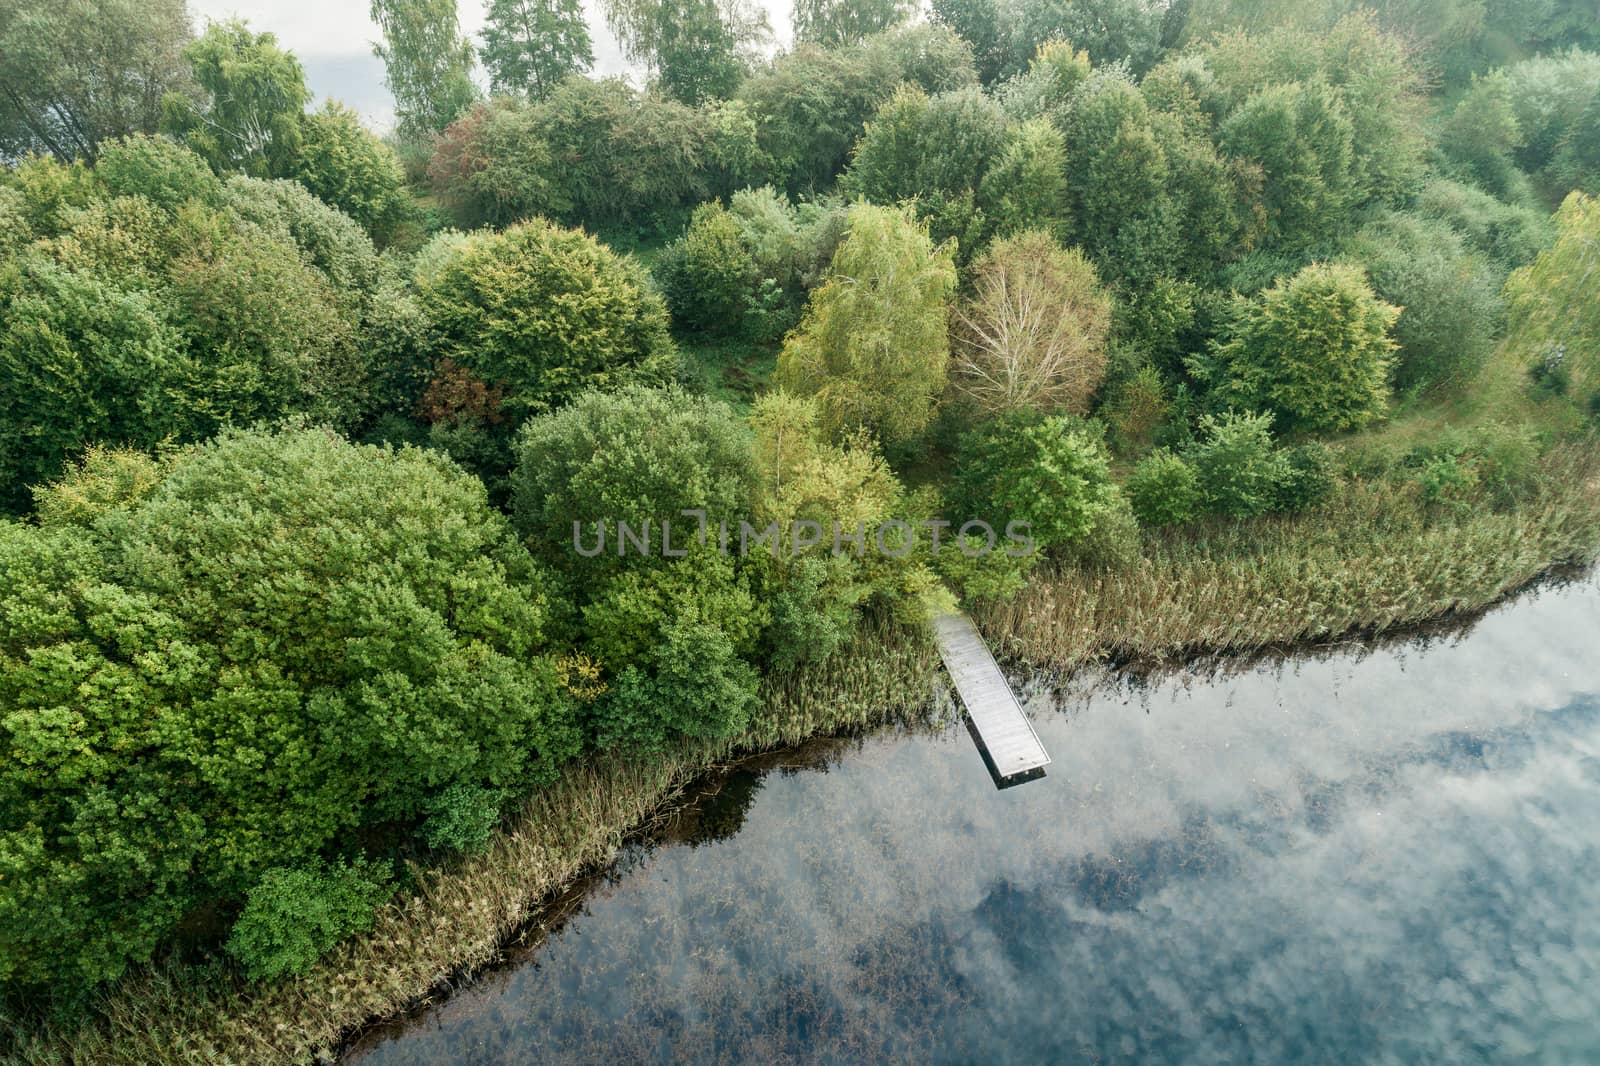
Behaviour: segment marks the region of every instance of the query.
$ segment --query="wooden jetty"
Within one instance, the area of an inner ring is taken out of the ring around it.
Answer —
[[[933,619],[936,641],[946,667],[968,713],[969,724],[997,783],[1003,787],[1041,776],[1051,760],[982,637],[971,620],[964,614],[940,614]]]

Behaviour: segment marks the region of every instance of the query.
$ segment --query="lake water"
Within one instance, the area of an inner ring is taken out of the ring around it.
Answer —
[[[1054,763],[1045,779],[997,792],[963,728],[823,743],[735,772],[654,844],[634,846],[561,928],[515,963],[485,975],[441,1005],[369,1034],[348,1058],[365,1066],[448,1063],[659,1062],[1171,1062],[1600,1062],[1600,589],[1589,579],[1524,595],[1469,626],[1374,647],[1357,643],[1281,660],[1200,668],[1155,679],[1077,679],[1066,692],[1033,692],[1027,704]]]

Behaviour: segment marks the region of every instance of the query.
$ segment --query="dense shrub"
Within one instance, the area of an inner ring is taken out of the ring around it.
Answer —
[[[787,340],[778,362],[778,381],[792,391],[818,396],[829,431],[868,428],[886,442],[905,440],[927,427],[935,399],[944,387],[949,353],[946,326],[948,300],[956,285],[950,247],[936,247],[908,210],[861,203],[849,209],[849,234],[835,253],[826,282],[811,294],[802,323]]]
[[[1182,458],[1170,451],[1162,450],[1151,454],[1138,464],[1126,482],[1125,491],[1137,518],[1143,524],[1151,527],[1183,524],[1197,517],[1204,501],[1198,476],[1194,468]]]
[[[1572,386],[1585,396],[1600,384],[1600,302],[1594,298],[1594,280],[1600,260],[1600,199],[1573,192],[1557,212],[1558,238],[1530,264],[1513,273],[1504,288],[1509,310],[1508,344],[1530,366],[1558,355]]]
[[[631,550],[625,559],[617,554],[615,528],[620,521],[639,531],[649,522],[654,544],[659,545],[661,522],[670,520],[677,529],[675,547],[689,542],[680,532],[696,526],[682,511],[701,509],[712,526],[726,520],[734,526],[750,515],[755,476],[749,437],[725,404],[668,390],[629,388],[613,394],[587,393],[565,409],[529,421],[516,443],[517,464],[512,477],[514,520],[535,554],[578,574],[607,577],[649,561]],[[574,525],[582,522],[582,544],[593,546],[601,520],[607,523],[608,551],[587,559],[573,551]]]
[[[1116,493],[1109,473],[1109,457],[1102,441],[1080,421],[1067,416],[1042,417],[1030,414],[1013,414],[983,423],[963,437],[958,451],[956,477],[967,511],[963,518],[985,520],[999,533],[1011,522],[1029,522],[1033,539],[1042,549],[1063,548],[1089,534],[1112,507]]]
[[[727,522],[734,542],[752,513],[755,473],[749,436],[725,405],[675,392],[633,388],[614,394],[588,393],[568,408],[529,421],[518,438],[512,497],[516,520],[534,550],[576,576],[570,591],[582,617],[578,629],[584,648],[606,670],[610,690],[590,709],[600,743],[656,750],[674,736],[719,736],[742,727],[753,704],[757,678],[751,663],[765,623],[765,613],[751,591],[752,561],[719,554],[720,528]],[[621,541],[620,522],[649,544],[647,553]],[[667,557],[664,525],[670,522],[672,549],[688,557]],[[585,557],[603,537],[604,549]]]
[[[1355,429],[1383,415],[1388,408],[1393,343],[1388,334],[1401,310],[1376,298],[1360,266],[1311,265],[1287,281],[1281,281],[1255,300],[1242,303],[1228,341],[1213,344],[1208,357],[1191,360],[1191,370],[1211,384],[1219,405],[1269,410],[1287,427],[1317,431]]]
[[[1504,203],[1478,188],[1445,179],[1437,179],[1426,185],[1418,195],[1416,209],[1420,214],[1445,222],[1462,237],[1472,249],[1498,261],[1507,268],[1521,267],[1529,262],[1554,239],[1554,226],[1545,213],[1529,206]]]
[[[1271,434],[1272,417],[1266,414],[1254,415],[1228,413],[1221,416],[1204,416],[1201,421],[1202,438],[1184,452],[1184,458],[1195,468],[1207,511],[1232,518],[1250,518],[1266,513],[1276,505],[1278,488],[1284,478],[1282,456],[1276,451]]]
[[[653,269],[676,322],[685,329],[716,334],[729,334],[738,331],[753,293],[758,268],[745,246],[745,231],[736,218],[716,202],[697,208],[685,236],[665,249]]]
[[[778,554],[765,578],[771,591],[772,623],[767,640],[769,661],[780,670],[829,656],[853,633],[859,610],[867,605],[896,606],[911,602],[930,581],[917,556],[897,560],[871,546],[831,553],[835,525],[845,537],[863,528],[871,538],[885,521],[911,520],[913,507],[872,441],[859,435],[836,445],[826,440],[818,402],[777,390],[758,398],[750,414],[758,475],[755,511],[760,528],[775,521],[781,530],[792,530],[795,522],[814,522],[824,535],[813,549],[796,553],[792,541]],[[902,544],[885,539],[888,552],[898,552]]]
[[[164,209],[172,212],[191,199],[213,204],[221,198],[221,184],[204,160],[189,149],[164,138],[135,135],[103,144],[94,170],[95,178],[111,196],[142,196]]]
[[[436,455],[351,446],[323,429],[235,432],[178,453],[159,471],[106,454],[44,496],[41,527],[0,524],[0,747],[10,753],[0,770],[0,974],[7,992],[50,984],[66,995],[149,958],[187,916],[240,902],[271,868],[303,866],[372,826],[413,824],[436,791],[458,782],[520,788],[549,778],[580,740],[548,659],[542,580],[476,482]]]
[[[1443,384],[1461,387],[1471,380],[1493,352],[1503,321],[1504,308],[1499,294],[1504,274],[1468,252],[1460,238],[1443,223],[1392,212],[1364,228],[1349,251],[1365,267],[1378,297],[1402,309],[1392,332],[1396,342],[1395,381],[1398,388]]]
[[[1336,485],[1333,457],[1328,447],[1316,441],[1285,449],[1281,454],[1279,481],[1274,494],[1274,510],[1291,513],[1306,510],[1327,500],[1334,492]]]
[[[376,242],[388,243],[414,211],[404,187],[406,179],[394,150],[361,125],[357,113],[331,99],[319,110],[302,117],[299,149],[282,177],[293,177],[323,202],[337,208],[361,225]]]
[[[588,388],[670,381],[676,370],[676,352],[669,335],[667,310],[636,261],[617,255],[586,234],[534,220],[497,233],[479,233],[456,241],[417,275],[418,303],[428,322],[428,343],[436,358],[448,358],[503,391],[503,409],[513,422],[569,401]]]
[[[243,911],[234,926],[227,947],[251,979],[272,981],[285,975],[304,973],[324,952],[347,936],[370,927],[374,908],[392,891],[383,869],[358,861],[352,864],[315,862],[296,867],[270,868],[250,891]]]

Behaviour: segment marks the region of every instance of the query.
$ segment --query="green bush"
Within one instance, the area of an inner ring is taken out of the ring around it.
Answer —
[[[1043,417],[1031,414],[1013,414],[986,422],[962,437],[957,456],[956,477],[967,510],[962,520],[984,520],[1001,533],[1010,522],[1029,522],[1033,537],[1041,549],[1062,548],[1090,534],[1113,506],[1117,492],[1110,478],[1109,459],[1103,441],[1080,421],[1067,416]]]
[[[1323,502],[1331,496],[1336,486],[1336,477],[1332,452],[1325,446],[1315,441],[1284,450],[1281,455],[1282,463],[1279,482],[1274,493],[1274,510],[1292,513],[1306,510]]]
[[[143,196],[167,211],[173,211],[192,199],[215,205],[221,198],[222,186],[205,161],[192,151],[165,138],[137,134],[103,144],[95,166],[95,177],[111,196]]]
[[[1422,215],[1445,222],[1464,239],[1473,250],[1491,257],[1509,269],[1524,266],[1555,239],[1555,225],[1546,213],[1530,206],[1504,203],[1479,188],[1440,178],[1427,183],[1418,195],[1416,209]]]
[[[504,391],[503,410],[513,422],[567,403],[587,389],[667,382],[676,374],[677,355],[669,335],[667,310],[636,261],[617,255],[584,233],[535,220],[495,233],[484,232],[457,239],[416,278],[419,305],[428,322],[428,340],[437,359],[448,358]]]
[[[1465,512],[1471,509],[1477,497],[1480,483],[1476,467],[1472,463],[1451,455],[1441,455],[1427,460],[1417,472],[1416,479],[1424,503],[1431,507]]]
[[[654,270],[676,323],[690,331],[727,335],[739,331],[755,283],[756,264],[744,246],[744,232],[737,219],[715,201],[697,208],[685,237],[665,248]]]
[[[269,981],[306,972],[319,957],[338,942],[371,926],[374,909],[392,893],[386,869],[357,859],[353,864],[314,862],[290,868],[276,866],[266,871],[256,886],[250,890],[244,909],[233,928],[226,947],[252,980]]]
[[[1467,251],[1461,239],[1442,222],[1392,212],[1364,228],[1353,244],[1350,253],[1364,265],[1378,297],[1403,309],[1392,331],[1398,346],[1394,378],[1399,388],[1444,384],[1460,388],[1472,380],[1493,352],[1505,314],[1500,292],[1505,274]]]
[[[1140,523],[1150,527],[1185,524],[1198,516],[1204,499],[1196,469],[1169,450],[1160,450],[1143,459],[1133,471],[1125,486],[1125,492]]]
[[[1326,432],[1359,428],[1382,416],[1388,410],[1393,343],[1388,333],[1402,311],[1376,298],[1360,266],[1312,264],[1251,301],[1241,301],[1228,341],[1214,342],[1208,355],[1190,360],[1192,373],[1211,384],[1215,405],[1272,411],[1284,427]]]
[[[505,796],[504,790],[488,789],[473,783],[461,782],[449,786],[425,802],[426,818],[420,826],[421,837],[430,848],[458,851],[478,851],[487,844],[500,814],[500,808]]]
[[[1184,457],[1194,467],[1207,511],[1233,518],[1250,518],[1266,513],[1275,506],[1278,487],[1283,482],[1283,462],[1273,443],[1271,432],[1273,421],[1270,414],[1239,414],[1231,412],[1220,416],[1206,416],[1201,419],[1202,438],[1185,452]]]
[[[744,428],[725,404],[675,391],[634,387],[612,394],[586,393],[568,408],[529,421],[516,440],[516,466],[511,476],[513,520],[535,554],[562,570],[601,579],[644,563],[631,548],[626,559],[617,556],[616,523],[625,522],[636,532],[650,523],[652,545],[659,546],[662,521],[674,523],[675,550],[690,543],[682,534],[697,522],[681,512],[703,508],[712,527],[726,520],[737,534],[739,521],[750,516],[755,477],[750,440]],[[581,558],[573,549],[574,523],[582,523],[582,542],[592,546],[600,521],[606,522],[607,550],[594,558]],[[661,561],[657,550],[650,561]]]
[[[237,904],[270,868],[300,866],[370,829],[405,827],[425,817],[428,799],[455,782],[521,789],[549,779],[582,742],[571,706],[546,655],[545,580],[488,502],[482,485],[436,453],[352,446],[323,428],[280,432],[236,431],[177,453],[156,469],[102,455],[41,497],[42,526],[0,525],[0,748],[10,753],[0,770],[0,986],[7,996],[50,986],[66,996],[147,960],[189,916]]]

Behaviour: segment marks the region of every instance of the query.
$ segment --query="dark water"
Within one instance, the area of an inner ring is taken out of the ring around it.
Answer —
[[[784,758],[796,764],[740,773],[682,822],[678,839],[633,849],[572,919],[520,964],[488,975],[438,1008],[369,1036],[350,1058],[361,1063],[904,1062],[1600,1062],[1600,591],[1588,581],[1528,595],[1449,635],[1137,682],[1124,679],[1030,700],[1038,731],[1055,760],[1046,779],[998,793],[963,729],[835,743]]]

